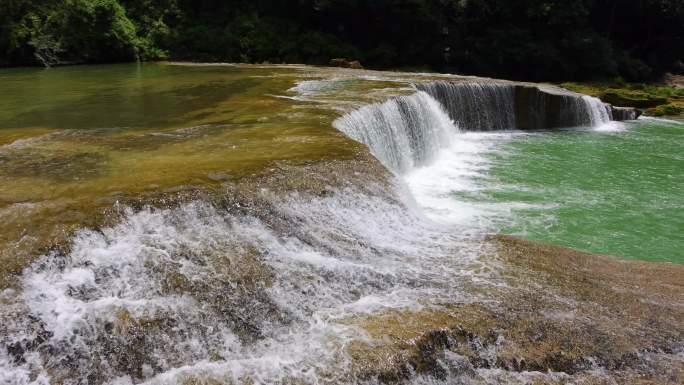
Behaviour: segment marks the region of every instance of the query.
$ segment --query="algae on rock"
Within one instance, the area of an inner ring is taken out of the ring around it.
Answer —
[[[684,113],[684,89],[680,89],[668,86],[649,85],[637,83],[627,83],[620,81],[614,81],[612,82],[574,83],[570,82],[564,83],[560,86],[566,89],[600,98],[604,102],[612,104],[616,106],[629,107],[644,109],[648,115],[657,116],[672,116]]]

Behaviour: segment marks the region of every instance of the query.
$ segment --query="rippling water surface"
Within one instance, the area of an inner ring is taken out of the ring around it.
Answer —
[[[523,136],[516,138],[505,146],[505,154],[496,157],[491,175],[501,187],[489,192],[489,199],[497,201],[511,201],[523,204],[551,206],[547,209],[522,209],[515,212],[516,220],[503,226],[503,231],[590,251],[639,259],[684,263],[684,125],[671,122],[644,120],[627,124],[624,131],[612,132],[583,131]]]
[[[463,133],[451,148],[443,151],[433,165],[415,171],[408,176],[408,183],[429,215],[439,221],[450,223],[468,223],[502,232],[593,252],[654,261],[684,262],[684,198],[684,124],[677,121],[645,119],[626,123],[611,123],[613,129],[572,129],[556,132],[527,133],[519,132],[493,133]]]

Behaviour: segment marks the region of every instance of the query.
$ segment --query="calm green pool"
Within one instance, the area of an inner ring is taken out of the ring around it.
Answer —
[[[505,152],[496,155],[490,174],[503,187],[490,193],[493,201],[514,201],[530,204],[514,212],[515,220],[503,227],[501,231],[598,253],[603,253],[638,259],[684,263],[684,125],[665,121],[643,120],[629,125],[626,131],[613,132],[573,131],[517,136],[505,145]]]

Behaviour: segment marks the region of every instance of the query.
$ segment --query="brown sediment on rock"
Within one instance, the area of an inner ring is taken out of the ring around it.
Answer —
[[[439,304],[420,311],[396,311],[350,320],[350,324],[364,331],[371,339],[353,341],[347,348],[355,375],[362,379],[377,379],[385,383],[400,383],[418,374],[443,379],[467,379],[476,383],[488,383],[492,376],[503,382],[548,384],[575,383],[600,384],[679,384],[684,383],[684,270],[683,265],[638,262],[580,252],[575,250],[499,235],[485,239],[496,247],[496,254],[483,258],[498,266],[504,286],[493,286],[479,292],[474,302]]]
[[[656,263],[628,260],[615,257],[593,254],[562,247],[500,235],[486,238],[498,246],[498,257],[510,265],[545,274],[536,278],[558,290],[560,294],[581,301],[594,301],[615,311],[630,315],[624,307],[626,302],[641,306],[655,306],[659,308],[672,310],[662,314],[684,315],[684,265],[668,263]],[[684,327],[684,317],[678,317],[678,328]]]
[[[0,290],[17,286],[22,270],[31,264],[37,257],[53,252],[64,255],[69,251],[73,237],[81,229],[100,229],[113,226],[121,221],[129,209],[135,212],[146,208],[171,209],[193,201],[203,201],[234,213],[253,215],[269,222],[277,221],[278,216],[273,214],[274,201],[294,193],[312,196],[324,196],[349,187],[375,193],[394,200],[390,187],[390,173],[361,146],[350,142],[349,157],[308,161],[275,161],[252,173],[210,183],[180,185],[160,191],[152,191],[135,194],[123,192],[104,197],[88,206],[83,206],[64,201],[18,203],[0,208],[0,212],[7,222],[0,224],[0,281]],[[44,220],[38,221],[34,220],[34,210]],[[10,222],[9,217],[17,217]]]
[[[351,187],[367,193],[377,193],[378,188],[385,189],[386,194],[391,192],[387,189],[391,175],[386,168],[364,148],[359,148],[352,159],[335,159],[306,162],[276,162],[262,172],[241,179],[232,185],[238,190],[244,190],[248,192],[255,189],[266,189],[279,195],[295,192],[317,196],[323,196],[332,193],[331,189],[338,190]]]

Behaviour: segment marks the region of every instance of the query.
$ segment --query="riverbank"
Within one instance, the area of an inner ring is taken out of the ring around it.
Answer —
[[[633,79],[651,79],[666,71],[681,69],[682,35],[681,29],[682,11],[677,0],[661,0],[662,6],[644,7],[635,3],[622,4],[619,9],[603,2],[576,3],[545,7],[533,2],[523,4],[454,2],[424,0],[398,5],[388,1],[383,3],[320,1],[295,3],[270,0],[251,2],[232,0],[199,3],[174,0],[164,0],[144,5],[127,0],[94,0],[52,1],[25,0],[6,4],[0,10],[0,65],[53,65],[61,63],[107,63],[162,59],[259,63],[294,63],[323,64],[340,57],[356,58],[370,68],[425,67],[444,72],[466,73],[532,81],[547,79],[582,79],[621,76]],[[567,30],[578,31],[569,36]]]

